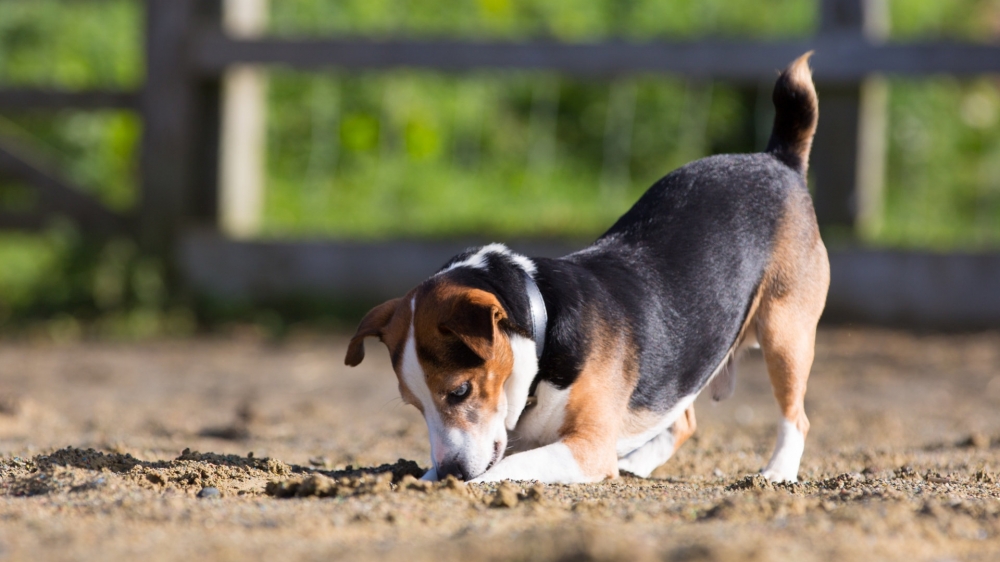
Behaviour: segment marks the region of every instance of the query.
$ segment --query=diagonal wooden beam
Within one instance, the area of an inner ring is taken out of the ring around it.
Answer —
[[[68,108],[81,109],[123,109],[136,110],[139,106],[139,96],[137,92],[105,90],[66,91],[57,89],[35,88],[2,88],[0,92],[0,111],[9,110],[40,109],[47,110]]]
[[[123,233],[129,231],[127,219],[109,209],[68,180],[60,177],[23,154],[7,139],[0,139],[0,174],[16,178],[27,184],[39,194],[39,213],[28,212],[18,220],[14,220],[12,213],[0,214],[0,226],[28,228],[36,227],[40,224],[39,220],[31,217],[46,214],[63,215],[74,221],[84,232],[100,236],[106,236]]]
[[[38,231],[44,228],[46,224],[46,219],[42,214],[35,212],[24,213],[14,212],[0,211],[0,230]]]

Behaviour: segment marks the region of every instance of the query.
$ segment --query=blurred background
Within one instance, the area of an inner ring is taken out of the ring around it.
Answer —
[[[773,71],[813,45],[822,114],[812,174],[825,239],[835,252],[831,320],[965,329],[1000,326],[1000,110],[1000,79],[958,60],[896,73],[844,72],[834,45],[967,44],[983,68],[1000,67],[1000,0],[761,0],[230,0],[226,2],[142,0],[5,0],[0,3],[0,215],[0,313],[0,330],[63,339],[94,335],[131,338],[247,323],[279,336],[298,324],[349,327],[372,302],[433,272],[449,256],[475,241],[514,240],[514,246],[551,254],[581,246],[607,228],[653,181],[690,160],[715,153],[761,151],[771,130]],[[378,44],[389,41],[488,44],[778,44],[773,60],[748,59],[751,71],[662,72],[627,67],[593,73],[471,64],[457,72],[427,64],[380,63]],[[282,45],[292,43],[313,54],[307,62],[281,63]],[[256,37],[268,38],[260,49],[233,50],[233,39],[251,42]],[[364,60],[342,64],[321,60],[329,52]],[[322,42],[340,38],[360,41],[326,48]]]

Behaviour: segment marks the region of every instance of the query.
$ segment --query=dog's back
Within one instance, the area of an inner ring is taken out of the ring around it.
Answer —
[[[612,316],[626,323],[620,328],[635,334],[639,378],[629,406],[662,412],[684,397],[699,391],[732,352],[768,271],[782,254],[775,248],[785,240],[782,229],[816,230],[814,213],[805,180],[809,152],[818,114],[816,97],[804,58],[781,74],[774,89],[776,120],[769,145],[765,153],[713,156],[690,163],[659,180],[591,248],[564,258],[594,275],[607,290],[607,298],[620,310]]]

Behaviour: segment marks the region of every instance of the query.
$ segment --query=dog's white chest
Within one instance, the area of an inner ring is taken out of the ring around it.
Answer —
[[[566,405],[569,397],[569,388],[561,390],[549,383],[543,381],[538,384],[535,394],[536,403],[524,410],[514,430],[509,433],[509,445],[516,451],[523,451],[553,443],[560,439],[559,432],[563,424]]]

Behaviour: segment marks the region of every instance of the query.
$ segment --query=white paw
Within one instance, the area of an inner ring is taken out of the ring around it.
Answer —
[[[804,436],[790,421],[783,420],[779,428],[775,450],[767,466],[761,473],[764,477],[773,482],[797,482],[797,476],[804,447]]]
[[[438,481],[439,479],[435,468],[431,468],[422,476],[420,480],[427,481]]]
[[[788,472],[776,469],[771,469],[769,468],[761,471],[761,475],[768,479],[770,481],[775,483],[786,482],[793,483],[797,482],[797,472],[788,473]]]

